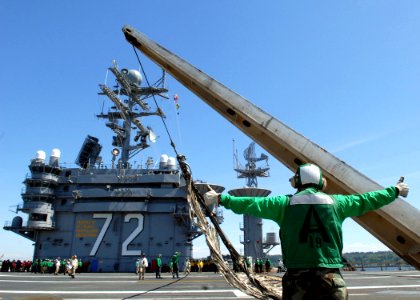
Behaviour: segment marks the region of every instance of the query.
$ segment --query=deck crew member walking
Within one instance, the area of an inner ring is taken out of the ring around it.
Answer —
[[[141,257],[139,264],[139,280],[144,280],[145,273],[148,266],[148,261],[144,253],[143,254],[142,252]]]
[[[70,262],[71,264],[70,274],[69,275],[73,278],[75,278],[75,273],[78,267],[78,260],[76,255],[73,255]]]
[[[161,275],[162,261],[161,259],[162,255],[160,254],[158,254],[158,257],[156,259],[156,278],[162,279]]]
[[[179,278],[179,257],[180,253],[179,252],[175,252],[175,253],[172,257],[171,261],[172,265],[172,274],[173,278]]]

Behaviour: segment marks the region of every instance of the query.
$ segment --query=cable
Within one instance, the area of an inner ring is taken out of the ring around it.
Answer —
[[[190,217],[196,216],[198,221],[195,225],[198,225],[206,237],[206,241],[211,253],[211,256],[219,267],[219,270],[225,278],[230,284],[248,294],[260,299],[282,299],[281,295],[278,291],[273,289],[273,285],[265,284],[264,280],[252,275],[249,271],[243,259],[230,242],[222,230],[216,217],[213,213],[207,206],[201,194],[195,185],[193,180],[191,167],[186,162],[185,156],[179,155],[165,121],[161,114],[161,119],[163,123],[172,147],[173,147],[185,181],[186,181],[187,197],[192,213]],[[224,264],[220,249],[219,237],[228,250],[233,260],[243,273],[244,272],[250,284],[238,276]],[[133,45],[133,49],[145,78],[147,85],[151,87],[135,47]],[[152,95],[155,105],[159,108],[154,95]],[[211,224],[206,220],[206,215],[210,218]]]
[[[173,141],[172,137],[168,129],[168,127],[162,115],[160,115],[160,117],[161,119],[167,134],[170,141],[170,143],[175,153],[177,157],[178,155],[178,153],[174,142]],[[135,47],[133,45],[133,49],[136,56],[139,64],[143,73],[145,79],[148,86],[148,87],[152,87],[151,86],[148,79],[141,62],[138,54]],[[152,97],[155,104],[158,109],[160,109],[155,97],[156,96],[152,94]]]
[[[182,280],[188,276],[186,274],[186,276],[178,278],[178,279],[173,281],[166,284],[165,284],[158,286],[155,288],[145,291],[141,293],[135,294],[121,299],[123,300],[130,299],[134,298],[139,297],[142,295],[148,294],[148,293],[159,290],[166,287],[170,286]]]

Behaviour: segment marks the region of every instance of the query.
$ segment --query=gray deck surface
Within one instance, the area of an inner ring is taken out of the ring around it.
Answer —
[[[252,298],[228,285],[220,274],[208,273],[193,273],[186,277],[182,276],[178,279],[174,279],[167,273],[162,274],[164,279],[155,279],[154,274],[148,273],[145,280],[139,281],[137,275],[126,273],[96,273],[76,274],[76,278],[72,280],[69,276],[59,275],[20,273],[0,273],[0,299],[106,299],[231,299],[250,299]],[[364,272],[357,271],[353,272],[342,272],[348,286],[350,299],[420,299],[420,271],[396,271]]]

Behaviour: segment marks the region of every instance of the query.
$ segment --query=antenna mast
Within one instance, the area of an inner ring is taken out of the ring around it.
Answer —
[[[234,169],[237,173],[237,178],[245,178],[247,183],[246,184],[247,187],[258,187],[258,182],[257,177],[269,177],[269,173],[268,156],[265,154],[261,154],[260,157],[257,157],[255,151],[255,142],[251,142],[249,146],[244,150],[243,154],[244,158],[247,162],[244,168],[239,162],[237,155],[234,149],[234,158],[236,161],[236,166]],[[265,167],[257,167],[257,162],[264,160],[266,161]]]
[[[167,98],[162,94],[168,91],[164,86],[165,71],[163,74],[159,86],[141,87],[142,78],[139,72],[135,70],[123,69],[119,69],[117,63],[114,61],[113,65],[108,69],[114,74],[117,85],[112,89],[100,84],[101,94],[106,95],[115,104],[114,111],[97,115],[98,118],[108,119],[110,121],[105,125],[114,131],[113,146],[117,147],[112,150],[114,160],[120,153],[119,166],[125,168],[129,168],[129,160],[136,154],[149,146],[147,138],[154,143],[157,137],[150,127],[144,126],[140,118],[153,115],[164,117],[163,112],[159,109],[153,112],[145,100],[154,95],[158,95]],[[136,135],[132,136],[132,129],[137,129]],[[121,100],[119,95],[125,96],[126,100]]]

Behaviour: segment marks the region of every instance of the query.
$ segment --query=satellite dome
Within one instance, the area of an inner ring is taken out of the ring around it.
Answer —
[[[168,159],[168,155],[164,154],[163,153],[160,157],[160,162],[167,163]]]
[[[125,76],[131,85],[140,86],[142,79],[142,77],[139,71],[138,70],[130,69],[122,69],[121,71]]]
[[[45,151],[41,150],[38,150],[36,153],[36,159],[39,160],[44,161],[46,157],[46,155]]]
[[[169,157],[167,163],[167,167],[172,170],[175,170],[176,168],[176,159],[173,157]]]
[[[51,157],[60,158],[61,154],[61,151],[59,149],[55,148],[56,149],[52,149],[51,156]]]
[[[61,151],[59,149],[55,148],[51,150],[51,153],[49,163],[51,166],[58,167],[59,165],[59,159],[61,155]]]
[[[168,155],[164,154],[163,153],[160,157],[160,168],[165,168],[167,167],[168,159]]]

